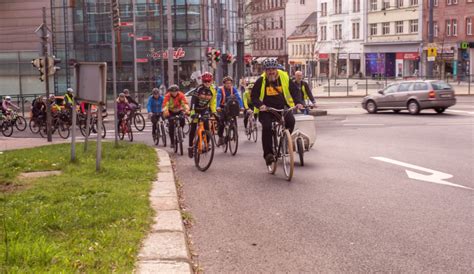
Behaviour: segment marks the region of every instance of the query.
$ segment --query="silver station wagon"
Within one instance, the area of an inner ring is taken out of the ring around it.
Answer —
[[[406,109],[412,114],[417,114],[424,109],[433,109],[438,113],[442,113],[449,107],[455,105],[456,101],[454,90],[448,83],[438,80],[427,80],[425,81],[419,80],[413,81],[405,81],[389,85],[384,89],[379,91],[378,94],[374,94],[364,97],[362,103],[362,107],[369,113],[376,113],[377,111],[388,110],[392,110],[397,113]]]

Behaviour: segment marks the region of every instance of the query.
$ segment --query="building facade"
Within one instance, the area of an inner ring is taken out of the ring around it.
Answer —
[[[326,0],[318,0],[318,42],[316,47],[317,71],[316,75],[319,77],[331,77],[335,76],[348,77],[360,77],[364,72],[364,65],[363,44],[365,32],[365,17],[363,16],[366,2],[362,0],[336,0],[332,1]]]
[[[433,38],[434,44],[430,46],[429,39],[429,0],[425,0],[424,5],[423,20],[426,26],[423,30],[424,49],[423,67],[426,72],[427,66],[427,49],[434,46],[437,50],[437,56],[434,62],[433,77],[453,77],[463,80],[467,75],[474,74],[474,0],[434,0],[433,11]]]
[[[420,76],[420,56],[422,49],[422,39],[423,19],[422,21],[423,3],[421,0],[368,0],[365,11],[365,15],[367,19],[365,45],[365,62],[366,66],[365,71],[367,76],[372,76],[397,77]]]
[[[290,75],[293,75],[295,71],[302,71],[305,77],[316,77],[316,62],[314,53],[317,42],[317,12],[312,12],[301,25],[297,26],[295,30],[287,39],[288,43],[289,69]]]

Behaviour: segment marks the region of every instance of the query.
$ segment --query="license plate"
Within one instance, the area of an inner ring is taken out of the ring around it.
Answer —
[[[442,94],[441,97],[444,98],[449,98],[452,96],[449,94]]]

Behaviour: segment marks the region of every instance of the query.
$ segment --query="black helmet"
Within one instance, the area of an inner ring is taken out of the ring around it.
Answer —
[[[278,69],[279,67],[279,63],[274,59],[267,59],[263,61],[263,68],[266,69]]]

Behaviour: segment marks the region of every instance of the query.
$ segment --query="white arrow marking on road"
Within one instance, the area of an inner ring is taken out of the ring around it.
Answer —
[[[408,168],[422,171],[427,173],[431,173],[430,175],[426,175],[415,172],[409,170],[405,170],[409,178],[417,180],[424,181],[444,185],[462,188],[472,190],[474,189],[468,187],[448,182],[443,180],[449,179],[453,177],[453,175],[425,168],[407,163],[402,162],[395,160],[383,157],[370,157],[372,158],[381,161],[401,166]]]
[[[474,115],[474,112],[469,111],[453,110],[452,111],[451,109],[446,111],[451,112],[458,113],[469,114]]]

